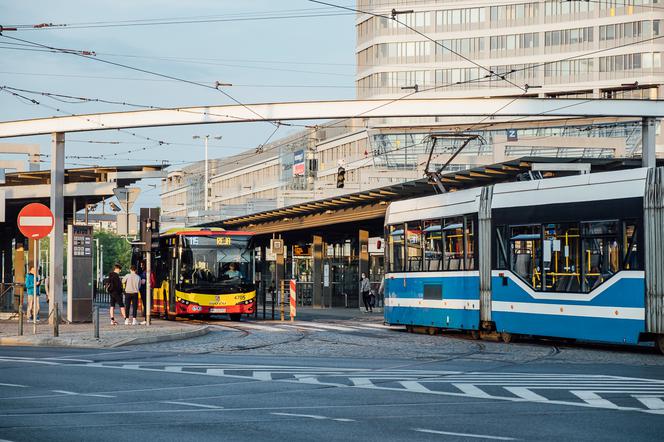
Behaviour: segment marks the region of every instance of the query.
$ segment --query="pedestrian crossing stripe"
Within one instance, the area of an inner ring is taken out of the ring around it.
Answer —
[[[171,372],[185,374],[250,379],[258,381],[291,382],[340,387],[399,391],[405,393],[430,394],[518,402],[534,402],[561,405],[641,412],[664,415],[664,380],[597,375],[540,374],[533,376],[528,373],[510,373],[489,375],[482,373],[466,373],[443,371],[345,369],[322,367],[258,366],[199,364],[193,365],[135,364],[113,363],[82,364],[92,367]],[[552,392],[564,392],[578,400],[550,398]],[[620,405],[612,401],[625,398],[633,400],[633,406]],[[495,394],[491,391],[487,391],[487,387],[499,388],[504,394]],[[488,383],[474,382],[476,378],[491,379]]]
[[[245,364],[216,364],[119,361],[94,362],[62,361],[50,363],[54,365],[70,365],[104,369],[118,369],[245,379],[252,379],[256,381],[287,382],[332,386],[343,388],[356,388],[395,391],[412,394],[427,394],[519,402],[526,402],[640,412],[664,415],[664,380],[604,375],[521,373],[517,372],[501,373],[483,373],[430,370],[345,368],[317,366],[296,366]],[[6,361],[17,360],[36,363],[43,362],[39,359],[2,357]]]
[[[259,330],[281,332],[296,329],[309,329],[317,331],[332,331],[350,333],[361,331],[368,332],[395,330],[404,330],[406,326],[392,326],[380,324],[361,324],[343,325],[327,323],[311,322],[303,322],[305,321],[288,324],[282,323],[267,323],[261,324],[254,322],[244,322],[240,324],[234,325],[234,328],[245,328]]]

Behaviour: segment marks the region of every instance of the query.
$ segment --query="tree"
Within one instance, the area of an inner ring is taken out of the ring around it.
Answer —
[[[119,263],[122,265],[123,269],[128,269],[131,263],[131,246],[126,239],[113,233],[106,231],[98,231],[94,233],[94,238],[99,240],[100,245],[103,246],[103,253],[102,274],[105,275],[109,273],[112,269],[114,264]]]

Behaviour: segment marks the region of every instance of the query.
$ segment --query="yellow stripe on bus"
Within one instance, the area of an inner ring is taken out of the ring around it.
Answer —
[[[255,298],[256,294],[255,290],[250,292],[230,294],[221,294],[217,295],[213,294],[209,294],[187,293],[176,290],[176,298],[178,298],[204,306],[232,306],[244,301],[250,300]]]

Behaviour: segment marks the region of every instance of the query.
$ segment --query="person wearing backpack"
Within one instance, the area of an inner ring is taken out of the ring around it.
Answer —
[[[111,324],[115,325],[119,324],[115,321],[114,314],[114,308],[116,304],[120,307],[121,313],[125,321],[127,317],[125,311],[125,307],[122,298],[122,284],[119,275],[121,269],[121,265],[115,264],[113,271],[109,272],[108,279],[105,284],[105,288],[110,295],[110,307],[109,309]]]

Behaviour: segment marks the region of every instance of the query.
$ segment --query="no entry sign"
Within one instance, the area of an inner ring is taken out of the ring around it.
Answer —
[[[18,226],[21,233],[28,238],[33,239],[40,239],[49,235],[53,228],[54,224],[54,218],[52,213],[48,207],[39,203],[31,203],[24,207],[20,212],[18,216]]]

